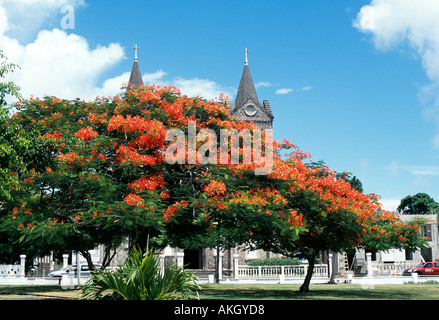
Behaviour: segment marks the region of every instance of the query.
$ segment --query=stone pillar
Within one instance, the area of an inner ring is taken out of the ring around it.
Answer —
[[[183,268],[184,266],[184,252],[177,252],[177,267],[179,267]]]
[[[372,270],[372,263],[371,258],[372,254],[370,253],[366,253],[367,261],[367,277],[373,277]]]
[[[20,255],[20,276],[25,276],[25,261],[26,255]]]
[[[63,268],[66,268],[68,265],[68,260],[69,254],[63,254]]]
[[[239,254],[235,253],[233,256],[234,262],[233,261],[234,278],[237,279],[239,278]]]

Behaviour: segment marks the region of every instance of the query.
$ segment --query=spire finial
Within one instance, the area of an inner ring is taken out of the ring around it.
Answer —
[[[245,53],[245,65],[248,65],[248,53],[249,53],[251,52],[247,50],[247,48],[245,48],[245,50],[242,52]]]
[[[135,46],[133,48],[135,51],[135,61],[137,61],[137,51],[141,48],[137,46],[137,44],[135,44]]]

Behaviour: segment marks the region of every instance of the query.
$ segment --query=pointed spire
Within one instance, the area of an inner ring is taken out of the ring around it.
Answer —
[[[129,86],[134,86],[132,87],[137,88],[140,86],[138,85],[143,85],[143,81],[138,63],[137,55],[137,51],[141,48],[136,45],[132,48],[135,50],[135,56],[133,65],[129,80]]]
[[[250,97],[252,97],[255,101],[259,103],[259,102],[253,81],[250,72],[248,64],[248,56],[249,50],[248,52],[247,48],[243,51],[245,54],[245,63],[239,86],[238,91],[235,102],[235,106],[238,107],[243,103]]]

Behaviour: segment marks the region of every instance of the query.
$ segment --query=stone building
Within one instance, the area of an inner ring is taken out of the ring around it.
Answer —
[[[437,214],[425,215],[420,215],[398,214],[399,218],[405,223],[414,219],[423,219],[427,222],[420,231],[422,236],[427,238],[428,248],[414,251],[415,252],[401,249],[391,249],[387,251],[382,251],[375,253],[371,253],[370,257],[374,275],[401,275],[402,271],[407,268],[413,267],[422,262],[435,261],[439,258],[439,217]],[[367,274],[367,252],[363,249],[357,249],[354,255],[340,254],[335,254],[333,261],[333,268],[337,274],[341,275],[349,273],[359,276]],[[326,262],[324,256],[322,261]]]

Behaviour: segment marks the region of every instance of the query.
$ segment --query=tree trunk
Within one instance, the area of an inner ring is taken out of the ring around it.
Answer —
[[[111,253],[111,247],[105,247],[105,254],[103,260],[102,265],[104,268],[108,266],[111,262],[117,253],[117,249],[114,249],[113,253]]]
[[[133,248],[137,248],[143,252],[144,253],[146,253],[147,249],[149,246],[149,240],[150,236],[149,232],[149,228],[144,228],[143,230],[139,231],[134,234],[129,247],[129,252],[132,252]]]
[[[93,262],[92,259],[91,254],[86,250],[79,250],[79,251],[84,258],[86,259],[89,269],[91,272],[95,271],[95,267]],[[77,266],[79,273],[79,270],[80,266]]]
[[[306,276],[304,281],[299,290],[299,292],[304,293],[308,293],[309,291],[309,286],[313,273],[315,262],[315,260],[316,254],[311,254],[311,255],[307,257],[308,263],[308,268]]]

